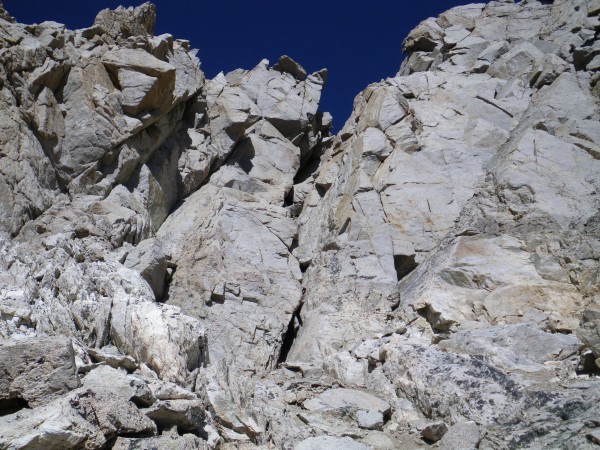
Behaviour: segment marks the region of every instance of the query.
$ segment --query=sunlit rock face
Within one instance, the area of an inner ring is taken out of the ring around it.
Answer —
[[[152,4],[101,11],[91,27],[73,32],[56,22],[22,25],[0,6],[0,382],[0,448],[97,449],[205,448],[364,449],[428,448],[592,448],[600,442],[600,83],[600,4],[597,0],[505,1],[460,6],[421,23],[404,41],[406,57],[396,76],[369,86],[355,98],[353,112],[337,136],[331,135],[331,115],[318,110],[327,70],[309,74],[288,55],[206,80],[188,41],[152,34],[157,12]]]

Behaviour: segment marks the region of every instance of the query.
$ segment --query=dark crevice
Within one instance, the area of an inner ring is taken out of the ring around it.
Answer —
[[[15,398],[11,399],[0,399],[0,416],[4,416],[6,415],[13,414],[25,408],[29,408],[29,405],[27,401],[21,398]]]
[[[373,372],[377,367],[377,363],[371,360],[368,360],[368,365],[367,369],[369,374]]]
[[[134,432],[128,433],[122,432],[124,433],[118,433],[118,437],[121,437],[131,439],[143,439],[150,438],[154,437],[152,433],[148,431],[149,432],[140,432],[136,433]]]
[[[298,246],[299,245],[298,236],[295,236],[292,241],[292,243],[288,250],[291,254]]]
[[[322,198],[324,197],[329,188],[330,187],[325,187],[322,185],[315,185],[315,188],[319,196]]]
[[[338,235],[341,235],[347,232],[349,227],[351,223],[351,219],[349,217],[344,223],[339,232]]]
[[[146,415],[156,424],[159,436],[163,434],[167,431],[171,432],[176,431],[179,436],[182,436],[186,434],[192,434],[198,437],[203,437],[207,435],[204,429],[206,423],[202,420],[194,417],[190,417],[183,420],[178,415],[180,414],[163,409],[160,414],[152,413]],[[153,435],[139,434],[127,436],[137,438],[154,437]],[[120,434],[120,436],[125,436],[124,434]]]
[[[321,152],[314,152],[311,157],[298,171],[294,177],[293,183],[297,184],[301,183],[305,181],[316,173],[320,167]]]
[[[338,242],[332,241],[330,241],[325,244],[322,251],[326,252],[327,251],[337,251],[341,250],[341,248]]]
[[[216,304],[224,304],[225,302],[225,295],[220,293],[214,292],[213,290],[210,295],[210,299],[208,303],[207,302],[207,306],[212,306]]]
[[[415,261],[415,254],[411,255],[394,255],[394,264],[397,275],[397,280],[399,281],[405,277],[413,271],[419,264]]]
[[[130,399],[130,401],[133,403],[139,408],[147,408],[151,406],[151,403],[148,401],[140,397],[135,396]]]
[[[416,310],[416,311],[420,316],[424,318],[431,324],[431,323],[435,323],[439,318],[441,314],[433,310],[429,304],[424,307]]]
[[[439,333],[434,330],[434,335],[432,338],[432,344],[436,345],[445,340],[451,339],[450,338],[450,333],[439,332]]]
[[[436,441],[422,437],[423,442],[429,446],[433,446],[436,442]]]
[[[186,102],[186,106],[183,112],[183,124],[179,131],[179,135],[183,142],[180,147],[182,149],[188,149],[191,141],[187,135],[186,131],[191,128],[200,128],[206,125],[205,123],[194,123],[196,113],[201,113],[205,111],[205,100],[199,97],[200,93],[198,93]],[[195,184],[189,192],[184,193],[183,181],[179,172],[177,172],[177,199],[171,207],[167,217],[174,213],[184,204],[185,200],[209,182],[211,177],[226,161],[231,155],[233,151],[226,155],[222,160],[218,159],[214,161],[210,164],[209,171],[197,184]],[[235,140],[235,145],[231,148],[233,149],[239,140],[239,138]]]
[[[588,352],[581,355],[580,360],[580,367],[577,368],[576,373],[577,375],[582,376],[589,375],[587,376],[594,377],[600,375],[600,368],[596,364],[596,357],[592,352]]]
[[[199,345],[200,353],[198,361],[198,368],[202,367],[206,368],[210,363],[210,356],[209,349],[208,340],[207,336],[202,336],[199,340]]]
[[[284,335],[280,352],[277,362],[278,365],[285,362],[301,327],[302,327],[302,320],[300,314],[303,304],[304,303],[300,303],[293,313],[289,322],[288,327]]]
[[[296,203],[288,207],[288,211],[291,217],[297,218],[301,214],[303,207],[303,203]]]
[[[441,335],[440,340],[444,340],[445,336],[444,335],[449,332],[451,327],[456,323],[452,320],[447,320],[442,319],[441,312],[435,311],[431,305],[428,304],[424,307],[415,311],[428,322],[432,329],[433,333],[437,335]]]
[[[165,273],[164,285],[163,289],[163,293],[162,297],[160,301],[162,303],[168,303],[170,296],[170,288],[177,266],[173,261],[167,260],[167,269]]]
[[[292,206],[294,202],[294,187],[292,186],[285,195],[284,198],[284,206],[287,207]]]
[[[122,91],[123,89],[118,79],[118,78],[117,74],[115,70],[109,70],[105,71],[108,73],[109,78],[115,89],[119,90],[117,91]]]
[[[236,165],[247,174],[250,174],[253,167],[253,162],[256,152],[252,140],[249,138],[243,138],[234,148],[229,158],[225,161],[224,165]]]

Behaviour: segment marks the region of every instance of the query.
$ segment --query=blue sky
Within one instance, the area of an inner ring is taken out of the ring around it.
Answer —
[[[396,74],[402,60],[401,45],[403,39],[421,20],[438,14],[454,6],[471,3],[467,0],[422,0],[418,1],[384,0],[355,1],[329,0],[294,2],[286,0],[213,0],[209,1],[155,0],[158,16],[155,34],[170,33],[176,37],[190,40],[192,46],[198,49],[202,68],[209,78],[222,71],[227,72],[237,68],[251,69],[264,57],[274,64],[281,54],[287,54],[304,66],[309,73],[325,67],[330,71],[322,99],[321,109],[332,113],[336,131],[341,127],[350,114],[354,97],[369,84]],[[139,5],[143,1],[29,0],[4,0],[5,8],[22,23],[35,23],[51,20],[65,24],[72,29],[90,26],[99,10],[108,7]]]

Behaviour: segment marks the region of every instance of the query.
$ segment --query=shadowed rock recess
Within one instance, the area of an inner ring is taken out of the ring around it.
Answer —
[[[397,76],[369,86],[355,98],[352,115],[337,136],[331,135],[331,116],[317,109],[327,72],[308,73],[289,56],[206,80],[187,41],[153,33],[156,12],[152,4],[101,11],[90,28],[72,31],[54,22],[23,26],[0,8],[0,449],[324,449],[599,448],[600,427],[600,0],[508,1],[460,6],[421,23],[403,42],[407,56]]]

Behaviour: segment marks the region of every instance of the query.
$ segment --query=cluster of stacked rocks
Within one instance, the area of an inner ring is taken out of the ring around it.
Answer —
[[[318,110],[327,71],[310,74],[288,56],[206,80],[187,41],[154,34],[155,6],[100,11],[91,28],[71,31],[56,22],[22,25],[0,7],[0,315],[0,449],[343,449],[594,448],[600,441],[600,0],[511,1],[460,6],[421,23],[404,41],[407,56],[397,76],[369,86],[355,100],[352,114],[336,137],[331,135],[331,116]]]

